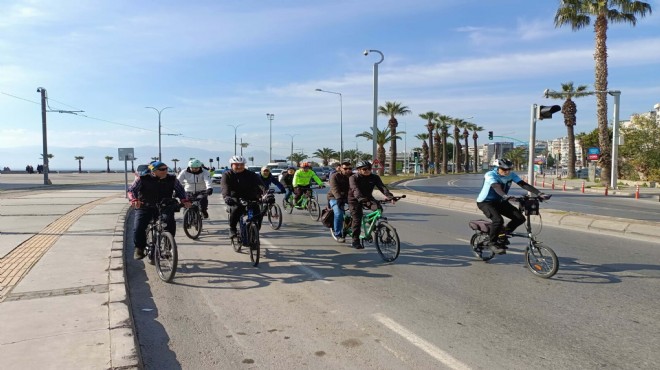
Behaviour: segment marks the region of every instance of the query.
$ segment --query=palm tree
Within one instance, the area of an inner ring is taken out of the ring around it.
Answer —
[[[520,169],[522,163],[525,163],[526,159],[526,149],[522,147],[516,147],[504,154],[504,158],[511,160],[514,164],[515,169]]]
[[[474,172],[477,173],[479,172],[478,164],[479,152],[477,145],[477,140],[479,136],[478,136],[477,132],[480,132],[484,130],[484,128],[475,124],[471,128],[473,132],[472,138],[474,142]]]
[[[397,134],[396,130],[398,125],[398,122],[395,116],[402,116],[413,113],[408,107],[398,102],[385,102],[385,105],[378,108],[378,114],[385,116],[389,116],[388,126],[391,132],[390,157],[390,168],[389,175],[396,175],[396,159],[397,155],[396,146],[396,140],[402,139]]]
[[[107,162],[107,173],[110,173],[109,162],[114,158],[111,156],[105,156],[105,158]]]
[[[317,149],[313,154],[316,158],[321,158],[323,166],[328,166],[330,159],[337,158],[339,157],[339,153],[332,149],[323,147],[325,148],[319,149]]]
[[[77,156],[73,157],[79,162],[79,168],[78,172],[80,173],[82,172],[81,167],[81,162],[84,158],[84,156]]]
[[[609,138],[607,111],[608,72],[607,59],[607,47],[606,43],[608,23],[629,23],[635,27],[638,15],[641,19],[652,12],[651,6],[646,2],[630,0],[562,0],[554,18],[555,27],[569,25],[574,32],[589,25],[594,17],[595,47],[595,81],[594,85],[597,100],[597,115],[599,135],[599,142],[601,150],[601,182],[609,184],[611,177],[611,148]]]
[[[297,166],[299,166],[301,162],[308,158],[309,157],[305,154],[301,153],[294,153],[285,159],[292,162],[296,162]]]
[[[352,165],[355,165],[357,161],[358,161],[360,157],[360,153],[358,150],[354,149],[348,149],[343,152],[343,160],[346,160],[350,161]]]
[[[576,160],[574,127],[576,124],[576,114],[577,110],[575,102],[571,98],[583,97],[592,94],[586,91],[588,86],[586,85],[579,85],[576,89],[572,81],[566,83],[561,84],[562,88],[562,92],[552,92],[548,93],[548,97],[556,99],[566,99],[562,106],[562,113],[564,116],[564,123],[567,129],[567,133],[569,149],[568,154],[568,167],[567,178],[575,178],[575,164]]]
[[[429,139],[430,135],[426,133],[420,133],[414,137],[422,141],[422,164],[423,170],[425,173],[428,168],[430,172],[429,159],[429,151],[431,147],[432,143],[431,145],[427,145],[426,140]],[[430,144],[431,140],[429,140]]]
[[[458,173],[459,171],[460,157],[461,155],[460,151],[461,151],[460,145],[461,146],[459,139],[460,133],[460,128],[464,128],[464,127],[467,122],[462,119],[455,118],[451,120],[454,125],[454,132],[453,130],[454,138],[454,143],[455,147],[453,153],[453,166],[452,173]]]
[[[376,128],[377,158],[381,163],[385,163],[385,150],[384,145],[389,142],[395,139],[402,139],[399,137],[394,138],[391,134],[390,128],[388,127],[381,131],[380,129]],[[356,135],[356,137],[363,137],[369,140],[373,140],[373,133],[370,131],[365,131],[361,133]],[[378,171],[380,176],[384,175],[384,166],[379,166]]]
[[[463,127],[464,129],[462,135],[464,139],[465,147],[464,169],[465,173],[469,173],[469,146],[468,142],[469,134],[468,130],[471,130],[474,125],[474,124],[467,122],[466,122]]]
[[[441,115],[436,118],[435,122],[436,126],[436,130],[435,137],[440,138],[441,142],[442,149],[442,153],[440,153],[440,145],[436,145],[436,163],[439,163],[440,154],[442,154],[442,174],[447,174],[447,143],[448,129],[452,119],[450,116],[445,115]],[[438,129],[440,130],[440,134],[438,134]],[[438,140],[436,140],[436,144],[438,144]]]
[[[428,131],[428,136],[431,140],[428,141],[428,147],[430,162],[428,167],[431,168],[432,166],[437,174],[437,163],[434,163],[433,148],[434,150],[433,141],[433,135],[435,127],[434,121],[440,114],[436,112],[432,111],[427,112],[419,115],[420,118],[427,120],[426,127]]]

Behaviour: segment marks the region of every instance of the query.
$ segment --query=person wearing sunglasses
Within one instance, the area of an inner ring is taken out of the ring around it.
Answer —
[[[523,189],[542,197],[544,194],[534,187],[521,179],[513,170],[513,163],[507,159],[496,159],[493,164],[495,167],[484,175],[484,182],[480,193],[477,198],[477,206],[492,222],[489,234],[489,239],[488,246],[494,253],[505,254],[506,252],[508,241],[506,234],[511,233],[519,226],[524,223],[526,219],[520,210],[509,202],[512,197],[508,195],[512,182],[514,182]],[[504,227],[504,220],[503,215],[511,220]]]
[[[330,188],[327,194],[328,204],[333,210],[334,216],[334,232],[335,240],[339,243],[345,242],[343,230],[344,222],[344,204],[348,203],[349,183],[349,179],[352,174],[352,167],[350,161],[344,161],[336,167],[336,171],[330,175],[329,186]]]
[[[365,160],[357,163],[356,167],[358,172],[349,177],[349,188],[348,201],[352,219],[351,225],[353,238],[351,247],[358,249],[364,248],[360,242],[359,236],[361,229],[361,222],[363,214],[363,208],[367,208],[375,210],[381,207],[372,194],[374,188],[378,188],[379,191],[389,199],[394,196],[385,186],[380,177],[372,172],[372,166],[371,162]]]
[[[128,197],[133,207],[135,215],[134,218],[133,238],[134,244],[134,259],[141,259],[145,257],[146,235],[146,229],[150,221],[157,212],[155,205],[159,203],[164,199],[176,197],[182,202],[187,209],[191,204],[187,198],[186,193],[182,185],[173,174],[169,174],[167,165],[160,161],[154,161],[149,166],[150,172],[137,177],[128,189]],[[174,211],[172,210],[165,215],[166,228],[174,237],[176,232],[176,225],[174,217]]]

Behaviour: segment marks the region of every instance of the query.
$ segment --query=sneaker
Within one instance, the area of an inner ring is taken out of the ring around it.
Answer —
[[[235,229],[230,229],[229,235],[230,239],[236,238],[237,236],[237,230]]]
[[[357,249],[364,249],[363,245],[362,244],[359,240],[353,240],[351,247]]]
[[[134,259],[139,260],[143,259],[146,256],[144,248],[138,248],[136,247],[134,251]]]
[[[202,214],[204,219],[208,219],[209,218],[209,214],[208,214],[207,210],[202,210],[201,212]]]
[[[499,254],[504,254],[507,252],[506,251],[501,245],[496,242],[498,241],[492,241],[487,244],[487,245],[490,250],[494,253]]]
[[[339,243],[343,243],[345,242],[345,238],[342,236],[338,236],[340,237],[336,237],[336,241]]]

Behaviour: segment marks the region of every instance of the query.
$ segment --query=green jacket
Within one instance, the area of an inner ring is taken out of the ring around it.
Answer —
[[[292,183],[293,187],[304,186],[309,186],[312,179],[320,186],[324,184],[318,177],[312,169],[306,171],[299,169],[295,172]]]

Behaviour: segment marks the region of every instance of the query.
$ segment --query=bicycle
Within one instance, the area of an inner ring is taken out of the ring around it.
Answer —
[[[524,253],[525,257],[526,265],[533,274],[542,278],[549,278],[555,275],[559,268],[558,259],[554,250],[549,247],[542,245],[544,244],[535,238],[541,232],[533,233],[532,231],[530,215],[540,215],[539,210],[539,202],[550,199],[551,195],[547,195],[544,197],[534,197],[527,195],[512,198],[518,203],[518,208],[527,216],[525,224],[526,233],[515,233],[507,234],[506,238],[513,237],[521,237],[529,239]],[[489,240],[489,232],[492,222],[489,220],[472,220],[469,224],[470,228],[475,231],[470,241],[472,250],[476,257],[484,261],[489,261],[495,256],[494,252],[490,250],[487,244]]]
[[[150,221],[146,230],[147,239],[146,246],[146,253],[151,264],[155,264],[158,275],[160,279],[166,282],[171,282],[176,273],[178,260],[178,255],[177,246],[173,236],[170,232],[166,230],[166,223],[163,218],[163,216],[173,210],[176,211],[181,207],[175,199],[170,198],[162,200],[160,203],[150,206],[156,208],[157,212]]]
[[[274,202],[267,202],[262,204],[262,212],[266,214],[270,225],[273,230],[277,230],[281,227],[282,223],[282,210],[279,205]],[[273,189],[268,189],[267,195],[275,194]]]
[[[320,219],[321,211],[318,201],[316,197],[313,192],[312,187],[308,187],[305,191],[300,197],[298,201],[294,205],[292,202],[283,200],[283,206],[286,211],[290,214],[292,214],[294,208],[302,209],[306,209],[309,213],[311,219],[317,221]]]
[[[260,224],[254,219],[259,215],[255,215],[255,209],[259,210],[261,217],[268,208],[262,207],[264,200],[250,200],[250,201],[239,199],[240,204],[245,207],[246,210],[239,219],[239,232],[236,236],[231,238],[231,242],[234,249],[237,253],[241,251],[243,246],[249,247],[250,258],[254,267],[258,266],[260,257],[260,239],[259,234]]]
[[[362,232],[359,238],[363,247],[367,247],[367,243],[374,243],[378,253],[385,262],[392,262],[398,258],[400,251],[400,240],[396,230],[387,220],[382,214],[381,208],[375,210],[363,215],[361,222],[361,228]],[[344,221],[343,236],[352,238],[352,227],[351,229],[352,218],[349,212],[344,212]],[[396,202],[407,196],[403,195],[384,200],[374,200],[380,204],[388,202]],[[334,225],[330,230],[332,237],[336,240]]]
[[[192,204],[190,208],[185,209],[183,215],[183,228],[185,233],[189,238],[194,240],[198,238],[202,230],[203,218],[200,202],[207,194],[206,190],[195,193],[189,193]]]

